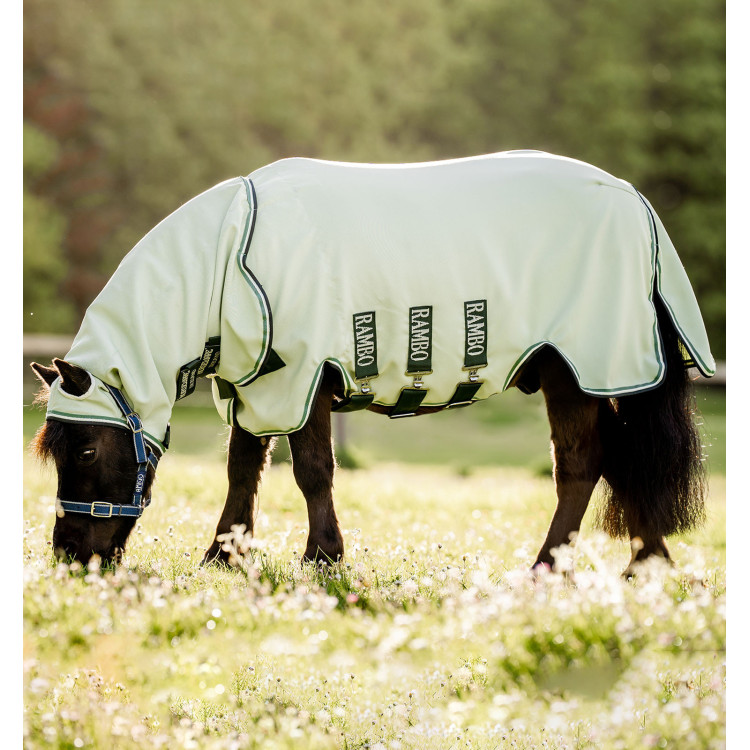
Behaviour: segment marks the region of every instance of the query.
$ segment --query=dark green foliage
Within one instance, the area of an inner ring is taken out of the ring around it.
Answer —
[[[61,213],[42,196],[34,193],[33,189],[38,179],[54,162],[57,157],[57,147],[54,141],[39,130],[25,123],[24,128],[23,161],[24,168],[23,209],[24,236],[23,243],[24,254],[23,267],[24,276],[23,295],[25,330],[54,333],[69,331],[73,325],[72,305],[67,301],[60,299],[60,285],[66,274],[66,264],[60,252],[60,245],[65,226],[65,220]]]
[[[724,356],[724,160],[724,4],[707,0],[648,0],[581,2],[577,0],[413,0],[409,3],[327,0],[311,4],[301,0],[211,3],[194,0],[159,5],[141,0],[108,0],[104,2],[29,0],[24,5],[26,118],[58,140],[58,158],[32,190],[74,224],[61,242],[76,285],[66,289],[79,312],[127,250],[158,221],[185,200],[222,179],[246,173],[277,158],[294,155],[358,161],[408,161],[465,155],[514,148],[538,148],[583,159],[637,185],[660,213],[694,284],[716,356]],[[44,223],[31,198],[25,221],[27,231]],[[46,283],[36,265],[27,267],[27,286]]]
[[[424,121],[424,136],[445,154],[476,153],[516,148],[538,148],[591,162],[634,184],[651,201],[664,222],[694,285],[716,357],[725,355],[725,74],[724,3],[701,0],[668,0],[655,4],[641,0],[625,3],[607,1],[583,3],[578,0],[529,0],[525,2],[468,0],[457,15],[455,38],[464,53],[448,70],[448,85]]]

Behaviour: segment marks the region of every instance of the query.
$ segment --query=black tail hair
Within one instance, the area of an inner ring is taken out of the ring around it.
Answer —
[[[632,536],[664,536],[692,530],[705,520],[706,471],[700,436],[698,431],[694,389],[684,364],[680,341],[663,303],[655,293],[654,298],[666,365],[665,380],[656,388],[644,393],[620,397],[603,403],[600,421],[604,453],[605,494],[598,520],[602,528],[614,538]]]

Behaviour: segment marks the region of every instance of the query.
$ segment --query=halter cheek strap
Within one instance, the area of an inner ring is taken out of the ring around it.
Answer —
[[[105,385],[123,414],[133,435],[135,453],[137,465],[135,486],[132,500],[130,505],[109,503],[104,501],[95,501],[90,503],[60,500],[60,504],[64,512],[80,513],[102,518],[125,516],[139,518],[150,503],[150,497],[144,497],[144,489],[149,465],[156,470],[158,463],[159,457],[147,444],[144,437],[142,421],[137,413],[133,411],[123,394],[117,389],[105,383]]]

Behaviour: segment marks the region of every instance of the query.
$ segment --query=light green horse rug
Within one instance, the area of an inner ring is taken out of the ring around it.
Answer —
[[[194,198],[160,223],[129,253],[88,311],[66,359],[94,375],[91,391],[75,399],[53,384],[48,405],[48,418],[125,424],[103,382],[122,390],[141,417],[151,443],[162,446],[174,401],[191,393],[199,376],[212,376],[216,406],[225,420],[258,435],[285,434],[301,429],[309,415],[326,362],[341,372],[346,398],[337,406],[349,410],[375,404],[390,407],[391,416],[407,416],[419,407],[466,404],[504,390],[537,349],[550,344],[565,358],[583,391],[603,398],[635,393],[658,386],[666,372],[653,300],[655,290],[663,301],[684,346],[685,360],[709,377],[715,369],[699,308],[687,277],[663,225],[647,201],[631,185],[583,162],[539,152],[517,151],[449,161],[400,165],[359,165],[297,158],[278,161],[245,177],[229,180]]]

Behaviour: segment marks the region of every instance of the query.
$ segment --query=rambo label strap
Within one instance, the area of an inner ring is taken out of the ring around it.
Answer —
[[[487,300],[473,300],[464,303],[465,330],[465,346],[464,365],[463,369],[469,372],[469,381],[459,383],[445,408],[452,408],[470,405],[483,382],[478,378],[477,369],[487,366]]]
[[[412,385],[402,388],[396,403],[388,414],[392,418],[414,416],[424,400],[428,391],[422,379],[432,371],[433,309],[431,305],[413,307],[409,308],[409,342],[405,375],[413,377]],[[468,372],[468,381],[459,383],[445,408],[466,406],[472,403],[483,383],[476,372],[487,365],[487,299],[464,301],[465,340],[463,369]],[[369,380],[378,376],[376,316],[375,311],[356,313],[353,317],[353,327],[355,378],[359,383],[360,391],[337,403],[331,410],[344,413],[367,408],[373,403],[374,397]]]
[[[375,397],[370,385],[370,379],[378,376],[376,315],[375,310],[353,314],[353,329],[355,377],[359,384],[360,391],[339,402],[332,407],[332,411],[345,413],[365,409],[371,405]]]
[[[411,307],[409,311],[409,342],[406,375],[414,377],[412,386],[402,388],[398,400],[389,413],[389,418],[398,418],[410,416],[414,416],[426,396],[427,390],[424,386],[423,377],[432,372],[432,345],[433,323],[433,307],[429,306],[423,306]]]

